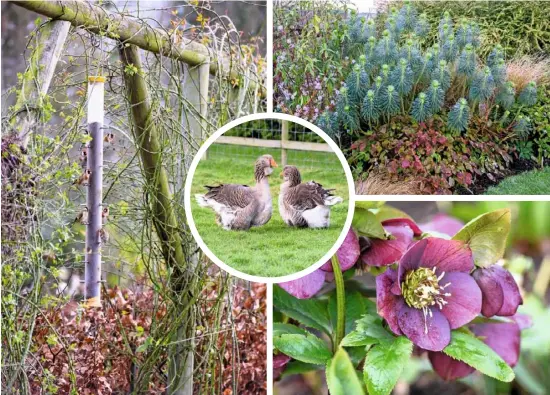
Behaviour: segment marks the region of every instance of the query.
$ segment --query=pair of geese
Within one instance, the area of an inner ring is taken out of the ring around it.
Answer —
[[[205,186],[209,191],[205,194],[199,194],[195,195],[197,201],[200,206],[210,208],[215,212],[218,225],[227,230],[247,230],[251,227],[265,225],[272,217],[272,199],[269,186],[268,178],[273,172],[273,168],[278,166],[271,155],[264,155],[256,160],[254,173],[256,185],[252,187],[246,185],[232,184],[223,184],[216,186]],[[290,226],[316,228],[324,228],[330,225],[330,206],[343,202],[341,197],[333,196],[330,190],[313,181],[302,183],[300,173],[295,166],[284,166],[281,176],[284,181],[281,186],[279,198],[279,212],[285,223]]]

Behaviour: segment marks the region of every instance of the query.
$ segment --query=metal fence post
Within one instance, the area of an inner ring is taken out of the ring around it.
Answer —
[[[289,121],[283,120],[282,123],[281,144],[281,162],[282,166],[286,166],[287,164],[287,154],[286,143],[288,142],[289,136]]]
[[[86,307],[101,307],[101,237],[103,218],[102,195],[103,161],[103,146],[104,98],[104,87],[105,77],[88,77],[88,102],[87,115],[88,129],[91,139],[87,147],[88,151],[86,167],[86,171],[90,172],[87,183],[87,200],[86,207],[88,211],[88,222],[86,226],[85,293]]]

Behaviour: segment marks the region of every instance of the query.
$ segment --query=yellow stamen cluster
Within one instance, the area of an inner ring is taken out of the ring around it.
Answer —
[[[452,295],[449,293],[443,293],[444,289],[450,285],[450,282],[442,286],[438,283],[444,276],[445,272],[443,272],[437,277],[435,266],[433,269],[421,267],[417,269],[409,271],[406,275],[401,287],[403,296],[408,306],[422,310],[424,315],[425,333],[428,331],[426,319],[428,315],[432,318],[432,312],[430,307],[437,305],[440,310],[448,303],[444,298]]]

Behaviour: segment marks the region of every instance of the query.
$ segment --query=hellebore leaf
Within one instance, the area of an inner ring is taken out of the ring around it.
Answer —
[[[395,337],[382,326],[382,320],[379,316],[371,315],[366,315],[356,321],[356,329],[348,334],[342,341],[341,345],[347,347],[354,347],[371,345],[381,343],[390,344],[394,341]]]
[[[346,334],[352,331],[356,321],[362,317],[366,312],[365,298],[356,291],[347,292],[345,296],[345,334]],[[332,293],[329,298],[328,308],[333,330],[336,328],[337,316],[337,306],[335,293]]]
[[[302,362],[303,361],[291,360],[286,366],[282,374],[281,373],[281,378],[292,375],[305,373],[317,370],[324,369],[324,365],[317,364],[313,364]]]
[[[473,367],[482,373],[488,376],[504,382],[510,382],[514,379],[515,375],[511,367],[494,351],[482,341],[470,334],[456,330],[451,332],[451,340],[448,346],[442,350],[446,355],[463,362]]]
[[[487,267],[495,263],[503,257],[506,244],[506,240],[511,228],[511,214],[510,209],[501,209],[478,216],[464,226],[452,239],[463,241],[469,246],[473,253],[474,261],[475,265],[479,267]]]
[[[326,364],[328,360],[333,356],[323,340],[311,334],[306,335],[294,334],[283,334],[277,337],[274,337],[273,342],[274,347],[283,353],[297,360],[308,363],[317,364]]]
[[[310,333],[307,331],[297,326],[290,324],[282,323],[278,322],[274,322],[273,325],[273,337],[279,336],[283,334],[299,334],[306,335]]]
[[[347,353],[343,348],[339,348],[332,359],[327,363],[326,377],[330,395],[340,395],[355,394],[359,395],[364,394],[363,387],[351,361]]]
[[[370,238],[383,239],[387,239],[386,233],[381,223],[377,218],[371,211],[363,209],[357,209],[356,207],[355,213],[353,218],[352,227],[358,232],[358,236],[365,236]]]
[[[322,331],[329,335],[331,334],[331,325],[327,308],[327,302],[314,299],[299,299],[295,298],[278,286],[273,286],[273,305],[276,306],[279,311],[292,318],[309,327],[317,329]]]
[[[371,395],[383,395],[390,394],[401,374],[410,357],[413,347],[413,343],[404,336],[394,337],[393,342],[380,344],[373,347],[367,354],[364,366],[364,380],[367,386],[368,393]]]
[[[355,203],[355,207],[358,208],[367,210],[370,209],[375,209],[380,207],[384,205],[384,202],[368,201],[356,201]]]

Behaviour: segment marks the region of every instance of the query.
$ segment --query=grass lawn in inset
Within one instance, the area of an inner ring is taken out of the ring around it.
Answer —
[[[550,194],[550,168],[548,167],[541,170],[534,170],[530,171],[506,178],[497,185],[489,188],[488,189],[485,194],[490,195],[545,195]]]
[[[288,164],[296,165],[301,173],[303,182],[313,180],[321,184],[326,188],[335,188],[334,194],[343,198],[344,202],[332,207],[330,227],[326,229],[295,228],[287,226],[278,213],[278,197],[282,181],[280,177],[281,167],[275,168],[269,180],[273,203],[273,214],[271,220],[263,227],[254,227],[247,231],[230,231],[222,229],[216,224],[214,211],[197,205],[194,194],[204,194],[206,190],[203,185],[214,185],[221,183],[255,184],[253,174],[255,159],[264,154],[271,154],[280,166],[281,150],[230,146],[230,154],[222,154],[223,150],[219,147],[212,146],[209,150],[207,159],[202,159],[197,167],[192,183],[192,215],[199,234],[210,250],[221,260],[228,265],[244,273],[264,277],[277,277],[296,273],[316,263],[336,242],[343,228],[346,218],[349,204],[348,187],[344,171],[336,155],[328,153],[306,152],[295,151],[288,155]]]

